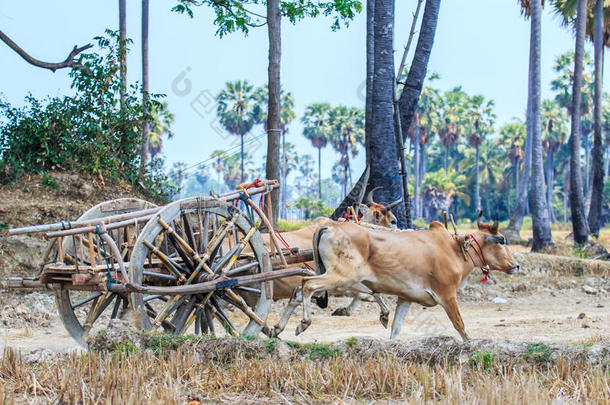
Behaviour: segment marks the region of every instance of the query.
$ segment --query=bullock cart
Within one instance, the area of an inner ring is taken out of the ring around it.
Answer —
[[[122,319],[146,330],[163,330],[170,333],[221,334],[272,334],[266,322],[273,298],[272,280],[283,277],[314,274],[301,264],[312,259],[312,252],[281,246],[281,238],[272,230],[266,243],[260,229],[272,229],[263,203],[270,191],[279,187],[276,180],[257,181],[220,196],[204,196],[182,199],[161,207],[139,199],[129,198],[106,201],[85,212],[76,220],[10,229],[9,236],[42,232],[51,240],[36,278],[10,277],[7,282],[8,288],[47,289],[54,291],[59,314],[70,335],[83,346],[87,345],[87,336],[113,324],[112,319]]]

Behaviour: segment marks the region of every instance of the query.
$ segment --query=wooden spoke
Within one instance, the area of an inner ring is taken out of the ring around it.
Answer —
[[[80,301],[79,301],[71,306],[72,309],[76,309],[95,299],[100,297],[103,293],[99,292],[98,292]]]
[[[185,329],[185,325],[192,311],[195,306],[196,300],[194,296],[190,295],[191,296],[187,296],[187,299],[184,305],[181,306],[176,312],[171,322],[171,323],[175,325],[175,333],[183,333]]]
[[[168,300],[168,298],[162,295],[150,295],[145,298],[144,297],[144,302],[148,302],[158,299],[162,301],[167,302]]]
[[[192,246],[195,251],[198,252],[197,244],[195,241],[194,234],[193,236],[193,231],[188,218],[188,214],[182,213],[181,217],[182,219],[183,225],[183,229],[190,246]]]
[[[149,317],[153,318],[153,319],[157,317],[158,315],[156,312],[149,303],[145,303],[146,311]],[[174,325],[170,322],[166,320],[164,320],[161,324],[165,329],[172,332],[176,329]]]
[[[213,320],[214,322],[214,313],[215,309],[210,305],[206,305],[204,311],[204,316],[205,324],[207,325],[209,333],[213,336],[215,336],[215,330]]]
[[[111,319],[115,319],[117,317],[120,307],[121,302],[123,299],[121,296],[117,295],[116,296],[116,297],[112,312],[111,317]]]
[[[209,223],[210,215],[206,213],[204,216],[203,221],[203,227],[201,233],[202,238],[201,240],[200,247],[200,251],[207,250],[207,248],[209,237]]]
[[[226,332],[232,336],[236,336],[238,333],[236,328],[222,310],[216,299],[213,297],[209,300],[213,306],[215,310],[215,315],[225,329]]]
[[[166,280],[170,280],[174,281],[179,279],[178,278],[174,276],[169,274],[159,273],[147,271],[143,271],[143,275],[146,276],[153,277]]]
[[[241,286],[239,287],[234,288],[241,291],[249,292],[257,294],[261,294],[261,290],[259,289],[249,287]]]
[[[248,264],[237,267],[228,271],[227,270],[226,276],[233,276],[242,273],[247,272],[257,267],[258,267],[258,262],[253,262]]]

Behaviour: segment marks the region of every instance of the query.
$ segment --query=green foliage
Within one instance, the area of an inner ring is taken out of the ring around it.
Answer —
[[[470,367],[477,367],[475,366],[481,367],[485,370],[489,369],[492,365],[497,359],[497,356],[491,353],[487,352],[476,352],[471,355],[469,362]]]
[[[322,201],[310,196],[300,197],[294,204],[291,204],[291,207],[304,210],[307,219],[312,219],[321,216],[329,216],[333,214],[334,209],[328,206]]]
[[[149,337],[146,342],[145,345],[146,348],[151,350],[157,354],[160,354],[166,351],[174,350],[186,343],[197,341],[197,337],[193,335],[180,335],[165,333],[163,334],[154,334]]]
[[[295,342],[287,341],[286,342],[288,345],[297,349],[300,354],[305,355],[311,360],[322,360],[337,357],[341,354],[341,349],[330,344],[314,343],[307,343],[303,344]]]
[[[49,176],[45,173],[46,174],[43,174],[40,181],[40,185],[53,189],[59,189],[59,185],[57,181],[53,178]]]
[[[51,170],[66,170],[75,169],[116,179],[121,178],[136,182],[139,174],[139,153],[143,120],[159,119],[167,126],[171,120],[165,105],[159,102],[161,95],[150,94],[150,104],[155,117],[146,114],[140,101],[140,89],[133,85],[127,91],[126,101],[121,108],[120,99],[121,82],[119,66],[118,35],[112,31],[106,31],[106,37],[97,37],[98,53],[81,54],[83,67],[73,68],[70,74],[74,95],[40,100],[28,95],[25,99],[25,106],[17,108],[0,99],[0,170],[8,181],[24,172],[45,172]],[[163,195],[165,191],[164,177],[158,161],[152,162],[142,183],[159,195]],[[153,121],[153,128],[157,128],[159,124]]]
[[[172,11],[182,14],[186,14],[193,19],[194,13],[193,8],[199,6],[206,5],[211,7],[215,13],[214,24],[218,27],[216,34],[220,37],[237,31],[247,35],[250,29],[263,26],[266,20],[264,7],[265,3],[261,0],[227,0],[222,2],[215,0],[178,0],[178,4],[173,7]],[[357,0],[335,0],[330,2],[307,0],[280,1],[280,13],[293,24],[308,17],[315,17],[320,15],[333,16],[332,31],[340,28],[342,23],[347,26],[356,14],[362,12],[362,3]]]
[[[124,359],[132,354],[139,352],[138,347],[134,345],[131,341],[124,341],[114,345],[113,350],[114,355],[119,361]]]
[[[352,336],[346,340],[346,345],[351,348],[357,348],[358,346],[358,340],[357,338]]]
[[[547,344],[541,343],[533,343],[529,344],[527,353],[524,354],[524,358],[533,361],[540,363],[546,363],[550,362],[552,358],[553,350]]]
[[[280,219],[277,226],[279,231],[281,232],[285,232],[298,230],[303,228],[309,225],[311,223],[308,221],[288,221]]]

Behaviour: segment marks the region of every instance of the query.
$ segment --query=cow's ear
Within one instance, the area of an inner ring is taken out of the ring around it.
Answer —
[[[374,213],[375,218],[376,222],[381,222],[383,220],[383,216],[385,216],[379,211],[375,210]]]
[[[368,212],[369,208],[367,205],[363,204],[359,204],[359,210],[362,216]]]
[[[499,224],[498,220],[495,220],[493,224],[489,228],[492,234],[496,234],[498,231]]]

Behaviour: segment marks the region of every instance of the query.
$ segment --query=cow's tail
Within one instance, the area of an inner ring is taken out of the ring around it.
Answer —
[[[313,248],[313,254],[314,258],[315,270],[316,274],[319,275],[326,273],[326,269],[322,260],[319,254],[319,245],[320,239],[322,235],[329,227],[323,227],[318,230],[314,233]],[[314,297],[317,305],[323,309],[327,308],[328,304],[328,291],[324,291],[324,295]]]

